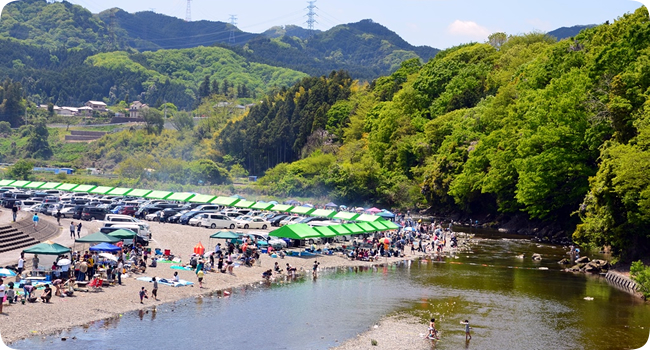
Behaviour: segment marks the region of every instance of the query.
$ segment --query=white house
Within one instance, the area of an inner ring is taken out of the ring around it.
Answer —
[[[107,106],[106,103],[99,101],[92,101],[92,100],[85,103],[85,106],[92,108],[92,110],[105,111],[107,110]]]
[[[144,104],[139,101],[134,101],[131,105],[129,109],[129,117],[132,118],[141,118],[143,117],[142,112],[144,109],[148,109],[150,107],[146,104]]]

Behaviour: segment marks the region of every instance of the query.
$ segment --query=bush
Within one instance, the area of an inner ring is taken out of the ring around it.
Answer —
[[[630,274],[635,282],[640,285],[641,291],[646,299],[650,297],[650,267],[646,266],[640,261],[633,262],[630,268]]]

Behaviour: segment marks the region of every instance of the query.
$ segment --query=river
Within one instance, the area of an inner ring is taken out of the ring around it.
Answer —
[[[404,262],[395,266],[359,269],[334,269],[322,271],[318,280],[307,279],[284,283],[264,284],[237,289],[228,297],[212,296],[163,305],[154,310],[128,313],[116,318],[101,321],[54,336],[26,339],[11,345],[16,349],[61,349],[80,348],[105,349],[190,348],[233,349],[327,349],[363,332],[386,315],[399,312],[409,313],[422,319],[422,328],[413,330],[412,336],[417,337],[426,332],[426,321],[434,316],[442,338],[435,349],[457,349],[465,346],[464,328],[459,322],[468,318],[474,330],[470,348],[479,349],[636,349],[648,342],[650,322],[650,306],[639,299],[613,287],[601,276],[565,273],[557,263],[564,255],[563,247],[533,243],[524,239],[515,239],[489,235],[479,239],[471,251],[440,261]],[[542,262],[533,262],[530,258],[533,252],[543,255]],[[528,255],[525,259],[516,258],[521,253]]]

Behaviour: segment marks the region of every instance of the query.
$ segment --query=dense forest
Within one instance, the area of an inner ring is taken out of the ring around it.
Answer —
[[[397,71],[366,86],[351,86],[349,96],[330,105],[317,131],[313,128],[311,137],[319,147],[303,147],[298,161],[280,164],[266,171],[259,183],[260,191],[278,195],[324,195],[349,203],[377,202],[390,207],[428,207],[431,211],[449,210],[460,211],[486,219],[516,215],[543,222],[554,222],[562,226],[556,231],[574,232],[575,241],[599,246],[608,245],[617,253],[624,251],[631,257],[648,250],[650,234],[650,181],[644,172],[650,165],[646,133],[650,133],[647,102],[650,25],[647,9],[641,8],[616,21],[584,30],[573,39],[556,42],[555,38],[537,33],[517,36],[493,35],[488,43],[463,45],[443,51],[424,65],[416,59],[405,61]],[[251,113],[237,124],[238,142],[243,145],[273,139],[254,131],[277,120]],[[303,94],[290,90],[278,96],[274,116],[285,115],[278,109],[297,105]],[[216,151],[233,151],[222,147],[233,134],[227,126],[217,138]],[[242,161],[244,167],[257,173],[266,165],[262,154],[260,160]],[[269,155],[267,164],[275,164],[277,146],[260,151]],[[277,126],[268,131],[290,135]],[[314,101],[314,89],[306,91]],[[327,96],[322,88],[321,101]]]

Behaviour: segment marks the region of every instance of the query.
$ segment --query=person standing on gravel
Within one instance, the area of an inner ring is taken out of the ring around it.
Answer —
[[[74,239],[75,235],[75,226],[74,222],[71,222],[69,230],[70,230],[70,238]]]
[[[14,204],[13,206],[12,204],[12,212],[13,218],[13,222],[16,222],[18,209],[18,206]]]
[[[37,213],[35,213],[32,219],[33,220],[34,228],[35,229],[36,229],[39,221],[39,218]]]
[[[80,238],[81,228],[82,230],[82,222],[80,221],[77,226],[77,238]]]
[[[24,264],[25,262],[24,257],[24,253],[21,252],[20,257],[18,261],[17,267],[18,275],[21,275],[24,268]]]
[[[157,295],[158,287],[158,283],[155,276],[152,278],[153,287],[152,291],[152,295],[156,301],[158,300]]]
[[[118,284],[121,285],[122,285],[122,283],[121,278],[124,266],[123,264],[123,260],[121,259],[118,260],[117,269],[117,274]]]
[[[60,221],[61,217],[61,213],[59,208],[56,213],[57,223],[60,227],[61,226]]]

